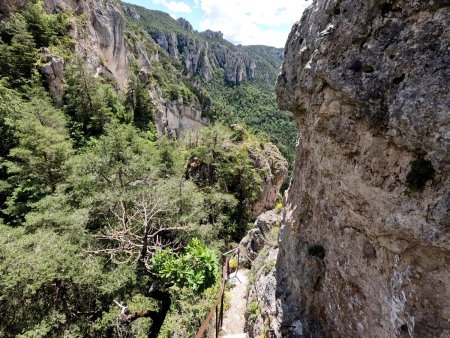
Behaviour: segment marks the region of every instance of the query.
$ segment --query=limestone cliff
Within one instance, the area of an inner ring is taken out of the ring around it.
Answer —
[[[148,31],[156,43],[165,51],[174,58],[181,61],[187,74],[192,77],[199,76],[203,81],[208,82],[212,80],[216,70],[223,69],[225,81],[229,84],[236,85],[255,78],[257,70],[264,71],[264,62],[258,62],[258,56],[253,53],[245,46],[236,46],[223,39],[223,33],[209,30],[200,33],[194,30],[191,24],[186,20],[182,18],[175,20],[166,13],[146,9],[142,7],[123,3],[121,4],[134,23],[138,24]],[[283,57],[282,49],[272,48],[273,56]]]
[[[136,39],[128,21],[127,16],[137,21],[140,17],[132,8],[122,7],[114,1],[100,1],[88,0],[84,1],[68,0],[45,0],[44,4],[46,11],[53,13],[64,11],[72,11],[78,16],[83,16],[85,20],[74,20],[70,26],[70,36],[76,42],[74,52],[85,59],[87,65],[99,76],[116,83],[120,89],[125,89],[130,75],[130,65],[135,62],[141,69],[140,76],[150,77],[155,63],[159,61],[159,53],[158,49],[149,36]],[[149,91],[156,110],[156,118],[157,128],[160,133],[178,137],[187,131],[196,131],[210,121],[202,116],[200,105],[196,101],[186,104],[181,100],[167,100],[157,86],[149,86]],[[63,60],[57,56],[44,54],[44,60],[46,64],[40,69],[46,80],[51,93],[60,100],[63,88]],[[17,8],[22,3],[15,1]],[[127,15],[123,14],[125,9]],[[185,30],[189,28],[185,25]]]
[[[191,76],[199,75],[205,82],[212,81],[214,69],[220,68],[224,69],[225,75],[225,80],[230,84],[236,85],[255,77],[256,61],[245,53],[240,46],[225,46],[180,33],[176,34],[172,32],[168,33],[160,31],[155,31],[150,33],[156,43],[174,58],[180,58],[187,72]],[[208,30],[200,34],[209,40],[219,39],[223,39],[222,33]],[[186,31],[192,32],[192,28]],[[183,20],[183,24],[188,21]]]
[[[283,216],[276,279],[276,303],[265,319],[266,326],[278,337],[450,337],[450,155],[450,9],[448,1],[387,0],[330,0],[313,2],[300,21],[294,25],[286,45],[285,58],[277,86],[278,103],[283,108],[293,112],[300,128],[296,162]]]

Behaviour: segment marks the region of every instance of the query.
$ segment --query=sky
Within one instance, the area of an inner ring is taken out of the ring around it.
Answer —
[[[194,28],[199,31],[209,29],[223,32],[224,38],[236,44],[249,45],[262,44],[277,47],[284,47],[287,38],[293,24],[300,19],[304,9],[311,4],[312,0],[124,0],[127,2],[135,4],[151,9],[155,9],[169,13],[174,18],[182,17],[190,21]]]

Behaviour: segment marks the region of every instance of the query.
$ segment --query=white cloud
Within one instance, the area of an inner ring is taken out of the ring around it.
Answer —
[[[285,27],[290,27],[295,22],[300,19],[302,12],[312,1],[291,0],[199,0],[200,6],[204,15],[200,23],[200,27],[202,30],[206,29],[219,30],[223,32],[225,37],[233,42],[246,45],[253,44],[264,44],[279,47],[283,47],[287,38],[288,32]]]
[[[180,1],[176,1],[158,0],[153,0],[154,3],[162,5],[166,7],[170,12],[177,13],[191,13],[192,11],[191,7],[185,3]]]

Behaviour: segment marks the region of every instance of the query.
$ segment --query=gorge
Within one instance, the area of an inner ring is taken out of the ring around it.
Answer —
[[[245,320],[245,332],[250,338],[363,337],[450,337],[450,5],[448,0],[314,0],[292,28],[284,48],[236,45],[224,39],[222,31],[198,31],[184,18],[175,19],[166,13],[114,0],[5,0],[0,2],[0,319],[0,337],[194,337],[220,293],[222,253],[238,248],[242,256],[233,269],[249,268],[248,297],[239,295],[247,310],[234,316]]]

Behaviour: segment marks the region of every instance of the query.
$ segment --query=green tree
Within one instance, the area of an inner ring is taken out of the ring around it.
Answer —
[[[84,145],[90,137],[96,137],[104,133],[108,124],[116,117],[123,118],[124,112],[123,107],[117,95],[109,85],[101,83],[98,79],[94,77],[79,58],[77,61],[66,69],[65,74],[67,84],[65,91],[65,111],[71,117],[70,128],[72,137],[75,141],[77,147]]]
[[[33,36],[27,28],[27,23],[24,17],[20,14],[13,14],[10,19],[0,24],[0,74],[9,78],[10,83],[15,89],[28,83],[34,73],[38,56]]]
[[[107,262],[82,250],[86,238],[82,232],[67,234],[56,233],[50,229],[41,229],[28,234],[24,228],[14,228],[0,224],[0,287],[1,293],[0,310],[2,317],[0,324],[0,336],[7,338],[20,336],[29,337],[92,336],[96,330],[99,336],[111,336],[111,329],[106,325],[95,325],[96,321],[106,313],[113,302],[114,297],[123,297],[133,286],[133,272],[126,270],[126,266],[104,268]]]
[[[72,154],[71,144],[67,138],[64,115],[52,106],[48,98],[35,95],[30,102],[23,103],[23,110],[18,117],[9,116],[5,119],[7,124],[14,132],[14,136],[17,140],[17,145],[10,149],[5,165],[7,169],[7,181],[12,188],[12,194],[7,198],[4,212],[21,220],[30,209],[31,204],[46,195],[53,193],[56,189],[57,185],[63,181],[67,175],[66,161]]]
[[[125,99],[125,105],[127,110],[129,114],[133,116],[133,122],[136,127],[141,130],[146,131],[151,130],[151,124],[155,123],[153,103],[151,102],[146,82],[145,84],[138,76],[132,74],[130,77],[127,88]]]
[[[202,130],[198,144],[192,149],[190,159],[187,168],[187,174],[202,190],[207,197],[204,201],[209,201],[205,209],[209,211],[210,223],[220,216],[222,223],[221,229],[219,233],[222,237],[238,241],[247,230],[247,225],[252,217],[251,207],[261,194],[262,184],[266,174],[265,169],[258,166],[254,158],[261,141],[252,136],[239,126],[234,125],[232,129],[216,124],[216,125]],[[234,195],[234,200],[221,195],[214,192],[230,194]],[[218,214],[217,209],[220,205],[222,211]],[[210,187],[216,187],[216,191],[212,192]]]

